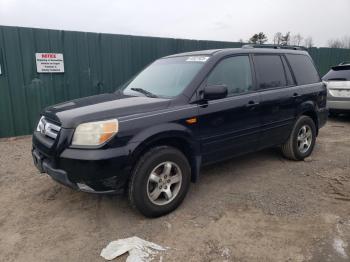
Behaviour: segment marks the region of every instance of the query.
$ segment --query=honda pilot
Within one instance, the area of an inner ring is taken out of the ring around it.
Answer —
[[[185,197],[191,183],[199,180],[201,167],[236,156],[272,147],[280,146],[283,155],[290,160],[302,160],[312,153],[319,130],[327,120],[327,91],[307,51],[282,48],[262,48],[247,46],[242,48],[198,51],[173,55],[156,60],[115,92],[87,97],[51,106],[43,111],[33,137],[32,155],[37,168],[58,182],[79,191],[104,194],[127,192],[131,204],[145,216],[156,217],[170,212],[177,208]]]

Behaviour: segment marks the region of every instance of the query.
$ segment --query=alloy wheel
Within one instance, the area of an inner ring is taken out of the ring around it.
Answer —
[[[303,154],[307,152],[311,146],[313,137],[312,136],[312,131],[309,125],[303,125],[300,129],[298,133],[297,140],[297,144],[299,152]]]
[[[149,199],[153,204],[158,205],[165,205],[171,202],[178,194],[181,188],[182,180],[182,174],[181,170],[178,165],[173,162],[167,161],[156,166],[152,171],[149,176],[147,184],[147,194]]]

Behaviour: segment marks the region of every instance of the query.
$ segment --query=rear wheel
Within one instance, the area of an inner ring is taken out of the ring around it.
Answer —
[[[301,116],[296,122],[290,135],[288,139],[282,146],[282,152],[285,157],[289,159],[296,160],[302,160],[307,157],[311,155],[316,141],[316,127],[314,121],[310,117],[306,116]]]
[[[183,200],[188,190],[190,183],[190,166],[187,159],[182,152],[173,147],[165,146],[158,146],[145,153],[140,159],[136,165],[129,184],[129,199],[132,205],[144,215],[148,217],[157,217],[169,213],[178,207]]]

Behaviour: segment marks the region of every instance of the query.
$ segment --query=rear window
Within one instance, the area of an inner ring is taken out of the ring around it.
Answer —
[[[350,81],[350,66],[336,66],[338,67],[333,67],[322,79],[326,81]]]
[[[270,88],[283,87],[287,85],[286,77],[285,74],[281,58],[279,55],[255,55],[254,60],[259,85],[259,89],[266,89]]]
[[[298,85],[302,85],[315,83],[320,82],[320,79],[317,71],[310,57],[305,55],[293,54],[286,54],[286,56],[291,66],[294,73],[294,75]]]

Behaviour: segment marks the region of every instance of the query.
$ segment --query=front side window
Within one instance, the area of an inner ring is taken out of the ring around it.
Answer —
[[[251,68],[250,64],[249,57],[244,55],[245,56],[238,56],[227,58],[221,61],[212,71],[207,79],[207,85],[226,85],[228,90],[228,95],[232,95],[237,94],[249,92],[253,88],[252,79]]]
[[[283,87],[287,85],[286,77],[285,74],[284,69],[280,55],[255,55],[254,60],[258,82],[259,89],[265,89]]]
[[[185,56],[183,57],[166,58],[157,60],[140,73],[124,87],[123,92],[125,95],[140,96],[147,96],[156,97],[171,98],[177,96],[182,93],[209,58],[208,56]]]

